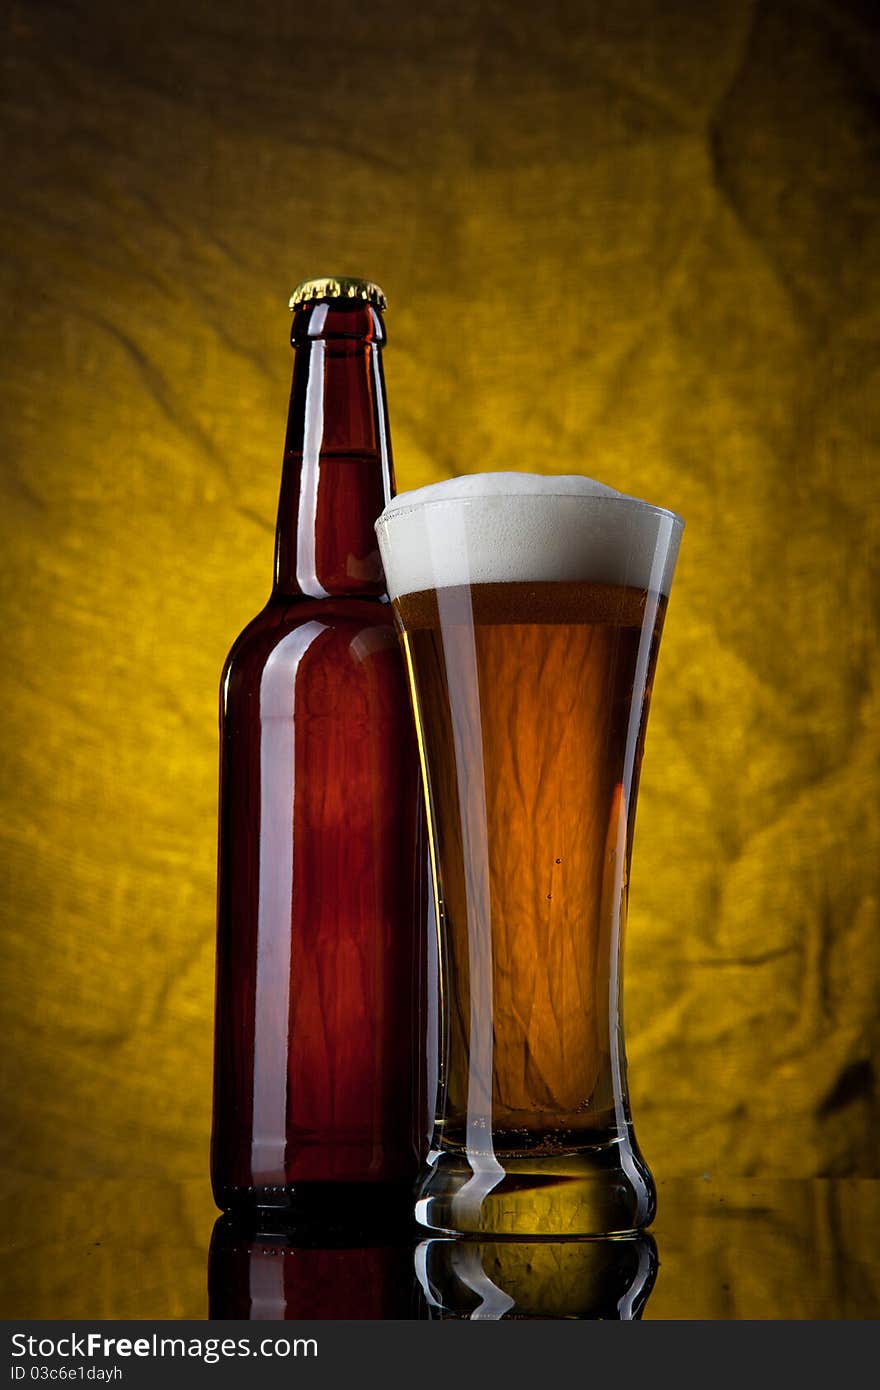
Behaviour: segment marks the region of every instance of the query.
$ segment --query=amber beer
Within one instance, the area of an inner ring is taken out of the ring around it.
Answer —
[[[444,1138],[466,1142],[470,1012],[468,924],[472,861],[479,855],[487,866],[493,971],[506,1005],[494,1015],[492,1125],[494,1148],[552,1151],[584,1137],[592,1140],[615,1127],[614,1096],[608,1029],[602,1025],[610,962],[601,935],[611,922],[602,897],[607,858],[615,854],[618,834],[630,852],[633,797],[624,829],[621,780],[646,600],[645,591],[615,585],[512,582],[400,596],[396,602],[428,736],[430,778],[437,806],[436,833],[449,957],[450,1052]],[[457,761],[460,748],[478,774],[486,809],[478,817],[482,845],[463,844],[462,815],[449,816],[443,808],[461,805]],[[649,684],[666,606],[657,602],[648,656]]]
[[[681,523],[674,515],[583,480],[488,474],[457,480],[396,499],[377,527],[409,669],[428,794],[441,935],[442,1063],[435,1135],[417,1206],[420,1222],[437,1229],[505,1234],[603,1234],[638,1230],[652,1220],[655,1189],[633,1135],[627,1098],[620,995],[620,965],[637,792],[648,705]]]

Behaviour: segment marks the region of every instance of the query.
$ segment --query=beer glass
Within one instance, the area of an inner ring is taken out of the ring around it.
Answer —
[[[633,1233],[651,1223],[655,1206],[654,1183],[635,1141],[628,1102],[621,1002],[621,958],[637,792],[649,698],[682,522],[675,514],[584,479],[512,474],[472,475],[399,496],[387,506],[375,528],[409,673],[427,803],[439,933],[440,1061],[435,1130],[418,1189],[416,1219],[429,1229],[457,1233],[553,1236]]]

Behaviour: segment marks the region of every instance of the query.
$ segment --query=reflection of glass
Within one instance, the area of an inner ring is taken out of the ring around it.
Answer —
[[[621,954],[638,783],[651,686],[682,524],[672,513],[597,488],[586,480],[510,474],[454,479],[431,490],[428,498],[403,494],[387,507],[376,528],[409,668],[428,802],[441,934],[441,1081],[434,1138],[416,1207],[417,1220],[432,1229],[479,1234],[570,1236],[632,1233],[650,1223],[654,1209],[654,1184],[634,1140],[627,1095],[620,989]]]
[[[418,1318],[422,1297],[413,1273],[411,1238],[329,1232],[311,1234],[293,1229],[256,1229],[222,1216],[214,1226],[208,1264],[209,1318],[253,1320],[333,1319],[376,1320]]]
[[[434,1239],[423,1242],[416,1251],[416,1270],[432,1318],[481,1320],[528,1319],[632,1320],[640,1318],[655,1279],[658,1262],[655,1243],[649,1235],[625,1238],[534,1242],[512,1239],[490,1242],[473,1239]]]

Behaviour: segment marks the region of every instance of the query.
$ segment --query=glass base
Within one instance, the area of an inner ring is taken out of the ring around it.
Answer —
[[[506,1236],[602,1236],[635,1234],[653,1222],[657,1200],[652,1176],[633,1141],[628,1137],[554,1154],[485,1154],[467,1156],[461,1152],[433,1150],[419,1186],[415,1211],[416,1221],[430,1230],[452,1234],[480,1234]]]

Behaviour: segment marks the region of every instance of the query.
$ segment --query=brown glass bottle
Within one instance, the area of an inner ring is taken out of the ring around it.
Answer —
[[[381,357],[385,337],[382,292],[364,282],[312,282],[295,293],[292,338],[295,356],[276,536],[275,582],[271,598],[233,645],[222,676],[217,978],[212,1176],[215,1199],[222,1210],[244,1206],[289,1208],[319,1220],[320,1211],[352,1211],[407,1199],[417,1164],[422,1092],[421,956],[427,896],[417,751],[402,666],[372,525],[394,489]]]

